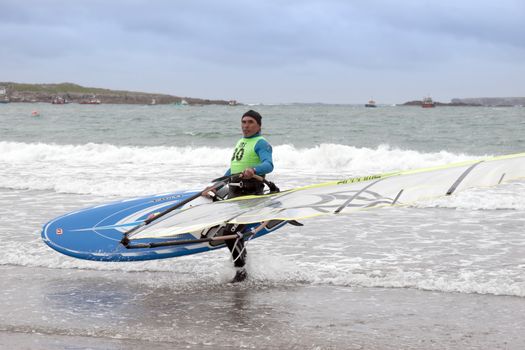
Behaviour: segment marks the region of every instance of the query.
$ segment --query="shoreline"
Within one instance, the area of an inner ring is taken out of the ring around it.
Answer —
[[[328,107],[349,107],[372,111],[379,109],[404,107],[409,108],[421,108],[421,104],[392,104],[378,105],[377,108],[368,108],[361,104],[345,104],[337,103],[331,104],[327,103],[325,104],[295,103],[291,104],[287,103],[279,104],[265,104],[261,103],[256,105],[246,105],[242,103],[231,104],[225,103],[191,103],[183,104],[175,102],[173,103],[157,103],[153,105],[149,103],[107,102],[95,103],[88,103],[70,102],[62,104],[56,104],[46,101],[11,101],[6,103],[0,103],[0,106],[13,104],[16,105],[27,105],[36,104],[41,105],[76,106],[80,106],[84,105],[89,106],[99,105],[120,106],[144,106],[148,107],[163,106],[184,107],[213,106],[236,107],[250,108],[273,107],[292,107],[305,106]],[[452,104],[440,103],[434,108],[426,110],[434,110],[439,107],[454,108],[507,108],[511,109],[518,108],[524,108],[525,106],[517,105],[488,105],[466,104]]]
[[[2,266],[0,270],[6,281],[0,289],[5,295],[6,289],[18,291],[6,301],[3,313],[0,317],[0,347],[13,348],[22,345],[32,349],[142,349],[147,345],[150,349],[193,348],[227,349],[241,347],[258,348],[309,349],[494,349],[518,350],[525,347],[525,340],[521,331],[525,326],[525,306],[519,297],[425,291],[407,288],[379,288],[265,283],[258,280],[240,284],[201,283],[195,288],[201,277],[187,285],[177,282],[177,273],[162,273],[160,285],[154,281],[155,277],[148,273],[143,281],[118,272],[90,270],[70,270],[13,266]]]
[[[232,100],[208,99],[189,97],[183,97],[166,94],[140,92],[99,88],[86,87],[71,83],[49,84],[26,84],[10,82],[0,82],[0,89],[2,93],[0,96],[0,101],[5,103],[18,102],[27,102],[31,103],[40,102],[57,104],[61,105],[70,103],[87,104],[135,104],[148,105],[167,104],[190,105],[236,105],[238,101]]]

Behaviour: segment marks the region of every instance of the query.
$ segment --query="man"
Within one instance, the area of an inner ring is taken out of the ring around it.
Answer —
[[[263,194],[264,187],[264,183],[253,178],[255,174],[262,177],[273,171],[272,148],[265,138],[261,134],[262,117],[257,111],[249,110],[241,117],[241,127],[243,136],[237,143],[231,159],[230,167],[225,175],[234,175],[239,174],[231,182],[229,188],[229,198],[239,197],[239,196]],[[248,276],[244,267],[246,262],[246,251],[243,238],[234,240],[227,240],[225,242],[231,252],[236,270],[236,274],[232,282],[239,282],[243,280]],[[240,232],[244,229],[244,225],[227,225],[224,231],[224,235]]]

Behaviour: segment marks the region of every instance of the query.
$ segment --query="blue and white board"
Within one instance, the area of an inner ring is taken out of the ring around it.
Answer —
[[[226,246],[222,244],[212,246],[207,242],[202,243],[152,248],[128,249],[120,243],[123,233],[145,221],[152,214],[161,212],[196,194],[197,192],[180,191],[168,194],[158,195],[121,201],[97,206],[70,213],[52,220],[43,226],[42,238],[47,245],[59,252],[76,258],[101,261],[134,261],[160,259],[198,253]],[[200,238],[200,232],[177,235],[177,239],[183,240]],[[134,240],[134,243],[173,241],[173,237],[157,239],[142,239]],[[207,199],[199,198],[189,203],[193,205],[201,204]],[[270,231],[265,229],[257,233],[256,237],[266,234]],[[273,226],[272,231],[284,225]],[[249,225],[249,228],[257,225]]]

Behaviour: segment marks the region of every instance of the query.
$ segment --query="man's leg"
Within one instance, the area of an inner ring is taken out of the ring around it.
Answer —
[[[234,266],[237,268],[241,268],[245,266],[247,253],[246,252],[244,240],[243,238],[227,240],[225,242],[232,255],[232,258],[234,262]],[[230,224],[225,227],[223,235],[229,235],[244,231],[245,225],[236,225]]]
[[[245,268],[246,259],[247,251],[246,253],[245,243],[243,238],[228,240],[225,242],[232,255],[232,257],[236,270],[236,274],[232,281],[233,282],[240,282],[247,278],[247,274]],[[235,186],[230,186],[228,199],[246,195],[258,195],[263,194],[264,188],[264,184],[258,181],[252,180],[244,181],[244,187],[242,188]],[[245,228],[245,225],[237,225],[229,224],[225,227],[223,235],[229,235],[238,233],[242,233]]]

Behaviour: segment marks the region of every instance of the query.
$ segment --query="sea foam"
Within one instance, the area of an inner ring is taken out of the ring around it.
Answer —
[[[0,143],[0,187],[14,189],[49,190],[61,193],[89,194],[115,196],[130,196],[172,191],[177,189],[198,188],[207,183],[213,178],[222,176],[228,167],[231,155],[231,149],[214,147],[184,147],[162,146],[144,147],[89,143],[81,145],[65,145],[38,143],[4,142]],[[273,148],[275,170],[273,175],[285,188],[315,182],[316,179],[337,179],[368,174],[427,167],[476,158],[472,156],[444,151],[433,153],[422,153],[417,151],[392,148],[387,145],[381,145],[376,148],[361,148],[336,144],[321,144],[311,148],[298,148],[292,145],[278,145]]]

